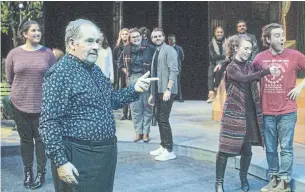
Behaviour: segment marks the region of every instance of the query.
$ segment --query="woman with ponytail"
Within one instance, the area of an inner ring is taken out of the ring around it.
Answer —
[[[35,21],[26,21],[21,28],[21,36],[23,40],[23,44],[10,51],[5,61],[7,82],[12,85],[11,94],[11,101],[13,108],[14,118],[20,138],[21,146],[21,156],[23,161],[25,177],[24,184],[25,187],[35,189],[41,187],[45,181],[46,165],[46,159],[44,146],[38,131],[39,124],[40,108],[42,100],[42,86],[44,74],[56,61],[56,59],[51,49],[49,49],[39,44],[41,39],[42,34],[39,24]],[[37,173],[35,181],[34,181],[32,168],[34,159],[34,146],[35,146],[37,165]]]
[[[224,192],[223,183],[226,166],[228,157],[232,157],[241,155],[240,164],[240,178],[242,191],[249,191],[250,187],[247,178],[248,168],[249,168],[252,156],[252,145],[260,146],[264,146],[264,142],[262,129],[262,113],[261,104],[257,82],[266,75],[277,72],[275,67],[271,67],[254,73],[251,66],[247,64],[252,52],[252,47],[251,38],[234,36],[229,38],[226,44],[226,56],[232,61],[226,68],[226,78],[227,95],[223,110],[223,114],[221,122],[221,127],[219,139],[219,149],[216,160],[216,185],[215,183],[216,192]]]

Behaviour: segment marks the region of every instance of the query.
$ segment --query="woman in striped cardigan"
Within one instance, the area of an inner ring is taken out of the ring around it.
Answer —
[[[251,55],[252,49],[252,45],[251,40],[246,37],[237,37],[235,36],[228,39],[226,46],[226,55],[230,58],[231,62],[227,67],[226,80],[227,95],[223,110],[223,114],[221,122],[221,126],[219,144],[219,150],[216,161],[216,192],[223,192],[223,180],[228,157],[231,157],[241,155],[240,164],[240,171],[241,189],[244,191],[249,191],[249,184],[247,180],[247,174],[252,155],[251,145],[264,146],[263,137],[261,129],[262,121],[262,114],[261,105],[257,83],[262,77],[269,74],[275,70],[275,67],[271,67],[267,69],[253,73],[251,65],[246,64]]]

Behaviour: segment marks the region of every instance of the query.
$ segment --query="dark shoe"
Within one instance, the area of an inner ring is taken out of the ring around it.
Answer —
[[[24,187],[27,188],[27,189],[32,187],[33,181],[33,173],[32,168],[25,168],[24,172],[25,176],[24,183]]]
[[[277,188],[278,180],[278,176],[275,176],[275,175],[271,177],[269,183],[262,188],[261,187],[261,192],[266,192],[273,191],[276,186]]]
[[[43,184],[44,182],[45,184],[45,176],[46,172],[45,170],[43,171],[38,171],[36,177],[35,181],[31,188],[34,189],[40,188]]]
[[[252,153],[250,156],[242,155],[241,154],[240,165],[240,175],[241,187],[242,191],[247,192],[251,189],[250,188],[249,183],[247,179],[247,175],[250,164],[252,157]]]
[[[240,176],[241,178],[241,190],[244,192],[248,192],[250,189],[249,182],[248,184],[247,176]]]
[[[149,134],[144,134],[143,137],[143,141],[147,143],[148,142],[150,141],[149,136]]]
[[[15,125],[12,129],[12,131],[17,131],[17,125]]]
[[[142,140],[143,136],[143,134],[137,134],[134,140],[134,142],[138,142],[138,141]]]
[[[223,186],[224,178],[225,171],[227,162],[227,157],[223,157],[218,154],[218,156],[216,160],[216,176],[215,191],[218,192],[224,192]]]
[[[288,182],[282,179],[281,179],[278,184],[273,190],[275,192],[291,192],[291,190],[290,186]]]
[[[124,116],[119,120],[126,120],[127,118],[128,117]]]

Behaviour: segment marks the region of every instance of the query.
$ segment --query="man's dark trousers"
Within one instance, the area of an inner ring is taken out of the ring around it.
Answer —
[[[69,185],[65,183],[59,178],[57,173],[57,169],[53,161],[52,166],[52,173],[56,192],[112,192],[116,166],[117,162],[117,141],[116,136],[115,138],[103,141],[92,142],[88,141],[82,141],[76,140],[72,138],[66,138],[62,141],[65,147],[65,152],[67,156],[69,161],[75,166],[79,173],[79,176],[75,176],[75,177],[79,184],[77,185]]]
[[[121,87],[120,85],[120,88],[124,88],[128,87],[126,80],[126,76],[124,72],[123,72],[119,69],[120,71],[120,75],[119,73],[120,78],[119,78],[121,82],[120,83]],[[128,116],[129,105],[127,104],[128,105],[124,105],[123,108],[123,117],[127,118]]]
[[[177,77],[178,90],[178,94],[176,95],[176,99],[180,101],[182,101],[183,100],[181,86],[181,71],[180,71],[178,76]]]
[[[173,103],[174,99],[176,95],[172,94],[169,101],[163,101],[163,92],[162,94],[158,94],[158,96],[156,99],[156,116],[159,128],[160,135],[161,141],[161,146],[171,152],[173,148],[173,140],[171,128],[169,121],[169,118]]]
[[[222,65],[221,69],[215,72],[214,71],[214,70],[216,66],[217,65],[213,64],[210,63],[208,70],[208,90],[211,91],[215,91],[215,88],[219,88],[218,87],[222,79],[224,71],[226,70],[227,65]],[[215,83],[214,81],[215,78]]]

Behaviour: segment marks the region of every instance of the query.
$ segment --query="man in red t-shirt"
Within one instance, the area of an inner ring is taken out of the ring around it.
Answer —
[[[253,61],[253,66],[256,71],[273,65],[277,67],[277,72],[266,76],[261,79],[261,89],[264,130],[264,136],[266,148],[266,153],[269,170],[270,182],[260,190],[263,192],[267,192],[272,190],[277,191],[291,191],[289,184],[291,177],[293,162],[293,141],[295,125],[297,120],[297,111],[296,98],[305,86],[305,79],[296,87],[296,82],[297,70],[305,69],[305,56],[298,51],[290,49],[284,48],[284,33],[282,25],[275,23],[271,23],[271,24],[264,26],[262,30],[262,39],[264,47],[269,47],[269,49],[258,54]],[[279,160],[277,148],[278,146],[278,140],[281,148],[280,157],[281,155],[281,164],[279,164]]]

